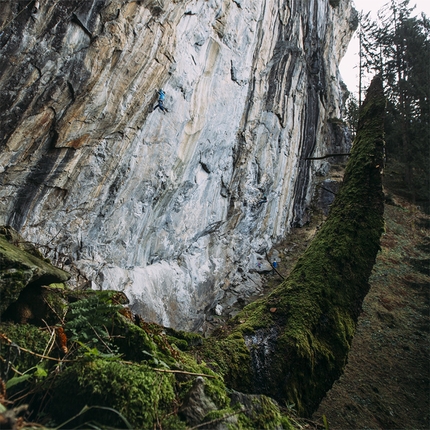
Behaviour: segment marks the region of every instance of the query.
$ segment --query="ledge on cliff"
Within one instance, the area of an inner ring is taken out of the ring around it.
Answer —
[[[68,273],[58,268],[53,266],[47,261],[43,257],[36,248],[23,240],[13,229],[3,226],[0,230],[0,265],[2,269],[0,272],[0,316],[11,306],[15,303],[22,294],[31,296],[33,291],[45,285],[66,282],[71,277]],[[21,319],[30,317],[30,313],[25,318],[24,314],[29,312],[29,308],[21,309],[23,314]],[[17,309],[10,311],[17,315]]]

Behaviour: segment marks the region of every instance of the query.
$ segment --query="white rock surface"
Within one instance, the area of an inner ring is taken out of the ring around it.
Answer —
[[[326,0],[195,0],[191,1],[155,0],[136,2],[117,0],[41,1],[36,15],[9,0],[0,12],[3,31],[0,37],[0,87],[2,100],[0,142],[0,224],[11,224],[28,240],[39,244],[53,261],[74,272],[76,285],[88,280],[98,288],[123,290],[143,318],[181,329],[199,329],[206,311],[221,302],[228,289],[247,289],[251,295],[260,289],[254,272],[260,255],[264,265],[264,255],[292,226],[306,223],[308,206],[313,193],[316,176],[328,173],[328,161],[309,161],[304,158],[321,155],[338,146],[330,119],[341,118],[342,93],[338,65],[354,29],[356,15],[349,0],[341,0],[336,8]],[[156,89],[164,88],[168,113],[151,109],[157,104]],[[268,202],[259,203],[264,195]]]

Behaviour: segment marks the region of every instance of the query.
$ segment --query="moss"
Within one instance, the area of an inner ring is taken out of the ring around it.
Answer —
[[[186,373],[177,373],[178,398],[182,401],[192,387],[197,374],[204,375],[205,384],[204,387],[206,396],[207,394],[219,409],[229,407],[230,401],[224,380],[220,374],[215,372],[203,362],[199,363],[196,361],[194,357],[186,353],[181,353],[179,359],[173,367],[174,370],[188,372],[195,375],[190,375]]]
[[[205,385],[205,394],[215,403],[218,408],[225,408],[230,404],[230,400],[228,396],[224,382],[221,378],[207,378]],[[207,368],[203,369],[204,373],[208,373]]]
[[[40,363],[41,359],[35,355],[21,349],[22,348],[38,354],[43,354],[49,343],[50,336],[48,332],[32,325],[26,324],[0,323],[0,333],[6,336],[9,340],[13,342],[13,346],[5,339],[0,339],[0,355],[5,360],[0,360],[0,366],[1,374],[4,375],[9,364],[22,373],[26,371]],[[14,372],[10,369],[8,374],[6,375],[8,379],[14,376]]]
[[[206,416],[203,422],[209,423],[207,428],[214,427],[216,423],[223,423],[231,430],[259,429],[264,430],[275,429],[282,430],[280,429],[291,430],[294,428],[287,416],[282,414],[277,404],[269,397],[262,395],[252,395],[246,396],[236,392],[240,397],[241,402],[236,404],[232,407],[209,412]]]
[[[255,428],[263,429],[267,429],[276,428],[280,425],[281,419],[281,415],[279,409],[272,400],[265,396],[259,396],[259,398],[254,400],[254,407],[250,415],[251,420]]]
[[[57,289],[65,290],[67,288],[65,283],[51,283],[53,284],[49,284],[49,288],[54,289],[54,288]]]
[[[168,341],[171,345],[175,345],[178,349],[182,351],[186,351],[190,348],[188,343],[187,341],[183,339],[179,339],[171,336],[167,336],[167,339]]]
[[[32,272],[28,270],[13,268],[9,268],[1,271],[0,288],[1,303],[0,304],[0,315],[4,313],[11,303],[15,302],[18,298],[20,293],[25,287],[32,276]],[[6,263],[1,259],[0,264],[6,267]]]
[[[182,353],[177,344],[182,345],[185,350],[189,349],[189,343],[185,340],[167,335],[167,332],[172,332],[171,330],[155,324],[146,323],[141,320],[138,325],[119,314],[117,314],[115,318],[113,331],[114,341],[124,359],[138,362],[145,361],[155,364],[161,362],[170,366],[176,366],[186,355]],[[189,339],[198,338],[201,343],[201,336],[191,333]],[[184,341],[186,345],[182,344]]]
[[[184,351],[190,350],[194,347],[202,344],[203,340],[202,336],[196,333],[175,330],[171,328],[166,328],[167,337],[170,343],[176,345],[180,349]]]
[[[145,360],[149,360],[157,355],[157,347],[155,343],[145,331],[139,327],[117,316],[115,321],[114,334],[119,336],[115,338],[115,345],[119,347],[119,352],[123,355],[124,359],[139,362]]]
[[[240,410],[241,409],[226,408],[209,412],[204,419],[203,422],[207,423],[208,429],[211,424],[214,427],[216,427],[215,423],[225,423],[230,430],[242,428],[238,426],[238,417],[242,414]]]
[[[57,424],[79,415],[70,425],[75,426],[94,421],[119,428],[124,425],[123,416],[136,428],[151,428],[155,426],[178,429],[185,428],[185,423],[181,421],[177,414],[180,403],[186,396],[198,375],[205,375],[205,392],[218,408],[229,408],[230,401],[223,379],[203,363],[198,363],[189,354],[182,352],[170,343],[163,327],[142,323],[138,326],[118,312],[123,308],[115,304],[114,295],[109,292],[71,292],[67,297],[73,300],[74,309],[79,311],[76,317],[81,325],[77,326],[79,344],[72,341],[69,323],[73,314],[67,313],[65,328],[69,338],[69,352],[66,358],[72,362],[64,362],[58,372],[52,372],[45,381],[41,381],[33,387],[35,394],[30,402],[32,409],[43,410],[45,414],[51,415]],[[34,326],[10,323],[1,325],[1,331],[14,342],[40,354],[44,353],[50,335]],[[84,338],[81,331],[86,331],[87,321],[96,332],[100,325],[110,329],[101,346],[109,346],[108,350],[95,348],[91,339]],[[22,353],[19,362],[12,363],[24,371],[40,362],[40,358]],[[9,346],[3,342],[1,354],[6,357]],[[83,414],[79,414],[84,406],[92,407]],[[113,408],[118,412],[110,412],[99,407]],[[53,349],[54,356],[60,354],[59,349]],[[52,369],[56,361],[47,361]],[[46,399],[52,399],[47,406]],[[99,303],[95,309],[93,303]]]
[[[24,240],[24,238],[15,230],[9,226],[0,226],[0,235],[7,241],[11,244],[20,249],[38,258],[39,259],[49,263],[49,260],[45,258],[41,252],[37,249],[35,245],[30,242]]]
[[[247,399],[243,399],[243,416],[239,416],[239,421],[243,428],[274,429],[292,429],[293,427],[287,416],[282,413],[277,403],[269,397],[262,395],[250,395]]]
[[[42,259],[8,242],[5,237],[0,235],[0,293],[1,297],[0,308],[0,315],[14,302],[18,299],[20,292],[30,283],[38,286],[58,282],[63,282],[69,279],[70,275],[62,270],[51,265]]]
[[[46,315],[45,320],[54,324],[61,323],[65,316],[67,312],[69,303],[67,297],[67,291],[64,284],[51,284],[47,287],[43,288],[43,299],[48,306],[49,310],[49,315]]]
[[[237,390],[249,391],[251,388],[252,369],[250,363],[250,353],[241,334],[229,336],[225,338],[213,339],[205,339],[202,346],[195,351],[196,357],[202,357],[206,362],[208,366],[216,372],[222,375],[228,385]]]
[[[123,319],[117,320],[115,332],[121,334],[114,343],[119,347],[119,351],[125,359],[139,362],[144,361],[149,364],[158,367],[168,366],[171,370],[182,371],[197,374],[209,375],[205,384],[205,392],[219,408],[223,408],[230,404],[223,378],[217,373],[217,369],[203,362],[199,364],[191,355],[179,350],[176,346],[179,340],[187,341],[187,350],[190,343],[203,343],[203,338],[199,335],[193,333],[179,332],[156,325],[141,322],[140,328]],[[192,386],[195,376],[179,373],[177,379],[179,398],[183,398]],[[175,334],[175,336],[169,336],[165,332]],[[175,337],[180,335],[183,339]]]
[[[150,324],[140,321],[140,327],[118,314],[115,319],[113,334],[115,344],[118,348],[118,352],[123,359],[139,363],[150,368],[159,368],[163,370],[171,370],[175,372],[176,378],[174,378],[175,387],[178,402],[182,401],[193,384],[197,374],[208,375],[205,379],[205,392],[219,408],[227,407],[230,402],[223,379],[204,363],[197,363],[192,356],[177,349],[175,345],[176,338],[165,334],[169,330],[155,324]],[[190,334],[190,339],[198,338],[201,342],[201,336]]]
[[[31,322],[37,323],[43,319],[53,325],[61,323],[67,336],[69,351],[66,358],[71,362],[63,362],[56,372],[51,372],[44,381],[31,379],[27,388],[31,390],[31,399],[23,397],[33,410],[40,410],[52,418],[56,424],[72,419],[67,425],[72,427],[90,425],[114,426],[120,428],[125,426],[124,417],[134,428],[185,428],[185,424],[178,416],[179,407],[186,398],[198,375],[203,375],[205,394],[219,410],[213,416],[221,417],[225,413],[235,412],[223,376],[230,380],[241,381],[243,386],[249,378],[250,367],[243,366],[244,359],[250,357],[242,336],[232,337],[210,345],[198,334],[177,331],[144,322],[127,311],[120,293],[109,291],[70,291],[61,283],[48,286],[32,285],[25,287],[16,302],[18,306],[33,305]],[[49,333],[32,325],[8,323],[1,326],[4,334],[17,344],[39,354],[49,354],[54,357],[62,357],[61,348],[54,347],[50,352],[44,351],[49,342]],[[24,372],[39,363],[41,358],[23,352],[13,364]],[[197,345],[212,351],[213,362],[198,361],[186,352]],[[252,421],[259,413],[254,417],[240,413],[241,419],[236,417],[227,423],[235,428],[254,428]],[[267,415],[266,407],[263,421],[280,422],[276,410]],[[42,360],[48,371],[55,366],[56,361]],[[2,357],[6,355],[10,347],[3,342],[1,349]],[[235,354],[225,354],[234,349]],[[239,403],[234,408],[244,408]],[[84,406],[88,406],[85,412],[81,413]],[[276,428],[274,424],[264,428]]]
[[[122,428],[126,426],[124,419],[131,423],[133,428],[145,428],[186,429],[186,424],[178,414],[179,408],[195,382],[197,375],[203,375],[205,393],[215,405],[217,409],[206,416],[205,422],[228,416],[225,421],[228,427],[239,429],[264,428],[289,428],[281,425],[286,422],[275,403],[266,398],[253,400],[249,407],[238,402],[232,408],[230,394],[221,375],[215,372],[204,362],[198,362],[190,354],[181,351],[168,341],[170,337],[175,341],[175,337],[166,335],[164,328],[153,324],[141,323],[139,327],[118,312],[118,307],[108,307],[101,310],[111,309],[114,315],[110,342],[114,342],[121,357],[103,354],[95,349],[88,353],[88,349],[68,341],[72,350],[67,357],[72,362],[65,362],[44,380],[32,385],[30,408],[34,410],[42,410],[44,414],[51,417],[53,426],[66,422],[68,427],[103,426]],[[48,342],[48,333],[31,325],[2,324],[2,331],[14,341],[38,353],[43,353]],[[234,371],[237,379],[248,372],[233,358],[228,363],[226,355],[222,370],[227,373]],[[98,293],[84,291],[74,303],[85,307],[91,302],[85,299],[97,297]],[[40,358],[29,354],[30,361],[19,362],[19,367],[26,370],[39,362]],[[237,342],[239,351],[248,354],[242,338],[226,340],[228,349],[232,347],[232,342]],[[104,304],[113,304],[111,293],[100,295]],[[191,334],[190,341],[202,341],[201,337]],[[78,293],[74,292],[68,297],[76,300]],[[226,345],[221,342],[219,346],[220,352]],[[56,364],[49,361],[51,368]],[[81,413],[86,405],[86,411]]]
[[[56,400],[50,407],[51,412],[58,423],[78,414],[84,406],[101,406],[113,408],[126,418],[134,428],[153,428],[156,422],[163,428],[185,428],[184,423],[177,418],[172,418],[176,409],[175,378],[172,374],[157,372],[150,367],[143,364],[126,364],[122,362],[101,360],[97,360],[87,362],[81,361],[68,368],[56,379],[53,389],[53,396]],[[124,423],[119,416],[113,413],[109,413],[105,410],[92,409],[78,419],[82,422],[95,421],[103,425],[118,428],[124,428]]]
[[[211,370],[203,363],[198,364],[189,354],[181,352],[169,343],[162,327],[152,324],[144,325],[146,329],[136,326],[122,317],[115,320],[115,333],[121,333],[121,336],[115,337],[115,343],[126,362],[115,360],[103,360],[96,357],[92,362],[82,358],[63,372],[55,380],[52,395],[56,400],[49,409],[57,422],[64,421],[79,412],[83,406],[107,406],[115,409],[125,417],[135,428],[151,428],[157,423],[163,428],[184,428],[185,424],[177,416],[178,408],[192,386],[197,374],[205,375],[205,392],[219,408],[227,408],[230,402],[223,379]],[[91,420],[110,425],[121,425],[121,418],[111,415],[105,421],[105,412],[93,409],[80,418],[81,422]],[[65,408],[64,404],[71,395],[74,399]],[[128,360],[137,361],[133,363]]]

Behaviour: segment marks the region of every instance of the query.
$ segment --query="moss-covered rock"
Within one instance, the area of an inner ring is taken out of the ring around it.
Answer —
[[[239,416],[239,423],[244,428],[269,429],[281,429],[289,430],[294,428],[287,416],[282,414],[277,403],[271,398],[264,395],[248,395],[238,392],[233,391],[231,397],[233,407],[239,405],[243,410],[243,414]]]
[[[185,428],[185,424],[178,419],[171,420],[176,407],[175,378],[173,374],[158,372],[144,364],[135,364],[98,359],[88,361],[82,360],[70,366],[56,378],[52,393],[55,400],[52,404],[51,411],[58,422],[62,422],[77,414],[86,406],[109,407],[118,412],[110,412],[104,409],[93,409],[88,413],[79,417],[79,421],[94,420],[101,424],[116,428],[125,428],[125,423],[119,414],[125,417],[134,428],[153,428],[155,422],[159,422],[163,429],[168,423],[170,428]],[[71,426],[79,424],[71,422]]]
[[[24,247],[25,241],[19,241],[16,231],[13,235],[11,229],[1,228],[0,233],[0,317],[13,302],[17,301],[21,292],[27,287],[39,287],[43,285],[48,285],[52,283],[61,283],[66,281],[71,277],[68,273],[52,265],[48,262],[33,248],[28,245]],[[15,244],[8,241],[13,240]]]
[[[273,400],[264,396],[251,396],[229,391],[222,374],[234,374],[237,379],[241,373],[245,380],[250,369],[239,368],[237,363],[230,369],[214,361],[206,363],[179,349],[178,344],[186,350],[203,343],[202,337],[196,334],[180,332],[144,322],[125,307],[120,293],[112,291],[71,291],[58,284],[48,288],[52,305],[59,300],[63,307],[55,325],[39,327],[29,324],[3,323],[0,327],[2,343],[0,347],[2,373],[8,381],[19,382],[7,393],[13,396],[18,389],[23,402],[29,403],[29,411],[40,411],[42,417],[50,418],[50,425],[71,428],[90,426],[117,428],[152,428],[179,429],[197,425],[212,429],[252,429],[257,427],[267,429],[289,429],[292,425]],[[223,352],[224,345],[215,343],[214,359]],[[40,416],[36,413],[31,419],[37,422]],[[242,352],[248,351],[241,339]]]
[[[255,428],[254,420],[260,415],[265,424],[263,428],[287,428],[288,419],[282,415],[277,404],[270,399],[252,400],[253,408],[243,405],[237,392],[232,407],[231,394],[222,377],[203,362],[198,362],[189,354],[176,348],[177,339],[173,336],[175,332],[156,325],[130,319],[112,307],[110,339],[103,340],[113,353],[102,352],[89,343],[81,346],[70,358],[76,357],[58,375],[49,377],[39,389],[39,398],[46,398],[46,391],[53,400],[45,408],[57,425],[76,416],[68,425],[75,426],[91,422],[104,426],[108,425],[124,429],[129,422],[132,428],[151,428],[155,427],[178,429],[215,421],[219,428],[243,429]],[[105,305],[109,300],[106,292],[90,292],[89,297],[100,295]],[[79,306],[83,309],[88,307],[89,301],[84,297]],[[202,339],[196,335],[190,335],[190,342]],[[104,311],[93,310],[93,314],[99,312],[108,318]],[[186,337],[184,333],[178,332],[180,336]]]
[[[10,226],[0,226],[0,235],[6,240],[18,248],[34,256],[39,259],[49,262],[37,248],[33,243],[27,241],[14,229]]]

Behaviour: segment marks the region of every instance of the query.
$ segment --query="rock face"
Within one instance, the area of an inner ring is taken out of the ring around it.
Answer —
[[[356,14],[348,0],[333,1],[321,0],[200,0],[188,1],[166,0],[64,0],[29,2],[5,0],[0,11],[0,89],[1,93],[0,166],[0,224],[11,225],[27,240],[39,244],[52,260],[73,273],[76,284],[89,280],[94,288],[110,288],[124,291],[143,318],[181,329],[197,329],[203,322],[205,311],[219,303],[228,289],[247,288],[250,293],[259,288],[259,278],[246,274],[256,267],[258,259],[293,226],[305,223],[317,176],[328,174],[328,160],[305,160],[325,154],[342,145],[333,126],[341,115],[342,87],[337,67],[356,25]],[[165,89],[167,114],[155,107],[159,87]]]

